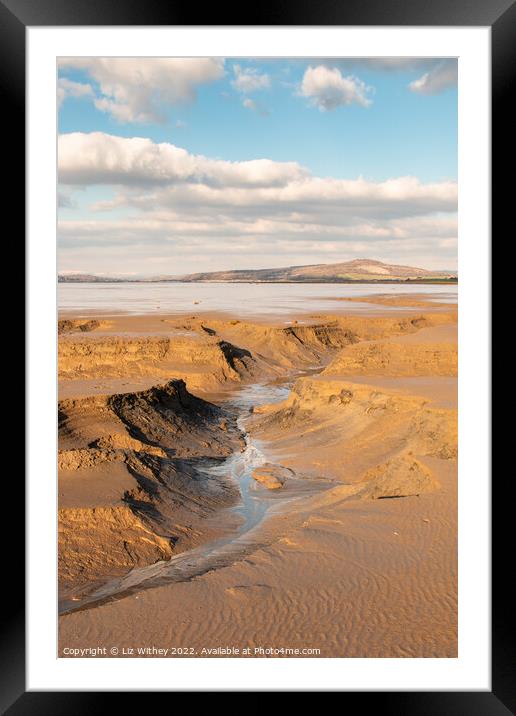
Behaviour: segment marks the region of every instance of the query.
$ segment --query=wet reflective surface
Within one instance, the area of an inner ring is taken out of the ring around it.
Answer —
[[[440,302],[457,302],[457,285],[353,284],[257,284],[156,282],[152,283],[92,284],[80,283],[74,284],[58,283],[58,307],[60,311],[92,313],[97,312],[125,312],[137,315],[150,313],[219,312],[229,313],[233,316],[290,316],[297,313],[320,311],[355,313],[365,311],[378,310],[378,306],[365,302],[338,302],[335,298],[357,297],[384,294],[423,295]],[[404,308],[382,306],[382,311],[395,310],[399,312]]]

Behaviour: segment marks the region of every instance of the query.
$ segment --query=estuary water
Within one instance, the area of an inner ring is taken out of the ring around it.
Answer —
[[[143,315],[151,313],[196,313],[219,312],[246,317],[256,316],[289,315],[317,311],[337,312],[344,311],[348,313],[375,310],[379,308],[366,300],[358,302],[339,301],[334,299],[353,297],[357,298],[381,294],[392,294],[423,295],[436,302],[457,303],[458,285],[354,284],[317,284],[231,283],[219,282],[201,283],[158,282],[154,283],[58,283],[58,311],[68,314],[89,315],[97,313],[126,313],[134,315]],[[382,311],[390,309],[382,306]]]

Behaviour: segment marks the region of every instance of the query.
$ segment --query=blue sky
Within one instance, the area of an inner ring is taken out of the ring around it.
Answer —
[[[59,261],[61,270],[127,274],[182,273],[191,270],[277,266],[304,263],[329,263],[361,256],[437,268],[456,267],[457,95],[455,60],[360,60],[142,59],[67,59],[60,62],[58,86],[60,198]]]

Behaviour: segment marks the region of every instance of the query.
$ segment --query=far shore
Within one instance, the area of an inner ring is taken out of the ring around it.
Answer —
[[[71,284],[126,283],[168,283],[231,284],[292,284],[296,285],[309,284],[319,284],[323,285],[340,284],[375,285],[457,285],[459,279],[423,279],[377,280],[378,281],[364,280],[315,280],[292,281],[284,280],[203,280],[192,281],[179,278],[175,279],[132,279],[98,278],[94,280],[79,280],[58,276],[58,283]]]

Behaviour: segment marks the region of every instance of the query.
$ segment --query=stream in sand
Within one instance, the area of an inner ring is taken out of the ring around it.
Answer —
[[[235,530],[221,538],[179,554],[168,560],[132,570],[124,577],[111,580],[78,598],[61,600],[59,607],[59,614],[85,609],[132,594],[145,589],[189,580],[211,570],[224,566],[246,554],[260,542],[259,536],[253,534],[255,528],[261,524],[269,509],[332,486],[325,481],[306,481],[302,488],[285,495],[279,490],[271,491],[257,484],[251,475],[254,469],[268,461],[259,443],[251,438],[245,427],[253,407],[284,401],[288,395],[293,382],[297,377],[318,372],[322,369],[319,367],[299,372],[287,382],[249,385],[241,387],[226,405],[238,412],[237,425],[244,434],[245,450],[234,453],[220,464],[203,468],[202,472],[209,479],[210,475],[230,475],[239,485],[242,500],[235,507],[229,508],[232,524],[236,515],[240,524]]]

